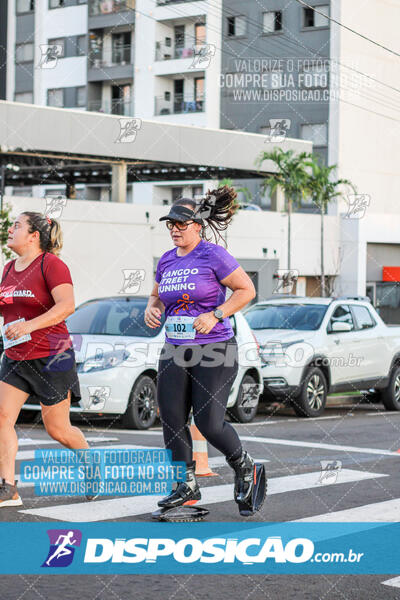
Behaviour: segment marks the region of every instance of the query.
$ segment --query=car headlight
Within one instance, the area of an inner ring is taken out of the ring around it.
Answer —
[[[124,350],[118,350],[101,354],[99,357],[94,356],[90,357],[80,364],[78,368],[78,372],[82,372],[84,373],[103,370],[113,368],[120,365],[129,358],[130,354],[127,350],[123,349]]]
[[[273,364],[277,366],[286,366],[288,357],[285,351],[289,347],[295,344],[303,343],[303,339],[298,340],[291,341],[280,343],[282,342],[270,342],[264,345],[260,349],[260,355],[263,362],[268,365]]]

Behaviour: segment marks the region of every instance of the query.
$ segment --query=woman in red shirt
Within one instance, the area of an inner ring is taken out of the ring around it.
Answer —
[[[72,280],[68,267],[58,256],[62,246],[62,232],[58,222],[37,212],[22,212],[10,228],[7,246],[17,254],[18,258],[7,263],[4,267],[0,287],[0,313],[4,319],[3,337],[4,349],[0,369],[0,490],[0,507],[21,505],[22,501],[17,491],[15,477],[15,462],[18,445],[15,424],[22,406],[30,395],[40,398],[43,422],[49,435],[66,447],[72,449],[87,449],[88,445],[81,431],[70,423],[69,415],[71,396],[78,401],[81,397],[76,368],[74,349],[64,319],[75,311],[75,304]]]

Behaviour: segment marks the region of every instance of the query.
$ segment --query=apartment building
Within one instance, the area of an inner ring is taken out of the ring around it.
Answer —
[[[9,0],[0,6],[7,15],[7,34],[0,28],[2,39],[7,35],[7,61],[0,77],[7,100],[95,111],[185,125],[241,130],[265,135],[265,150],[272,149],[279,136],[312,140],[314,150],[326,163],[338,165],[337,177],[349,178],[357,186],[358,196],[332,202],[327,213],[341,216],[343,223],[336,278],[342,293],[370,294],[375,301],[395,294],[398,275],[392,270],[383,272],[382,267],[400,266],[400,251],[397,228],[399,176],[397,166],[398,145],[398,61],[387,49],[399,50],[397,25],[400,15],[400,5],[393,0],[372,0],[366,5],[360,0],[315,0],[287,2],[283,0],[180,0]],[[128,184],[127,201],[137,204],[167,204],[180,195],[197,196],[215,182],[205,178],[191,181],[140,182]],[[256,180],[237,180],[235,185],[249,189],[252,203],[267,209],[284,209],[283,203],[274,207]],[[109,201],[110,188],[91,184],[75,189],[75,198]],[[50,190],[43,185],[17,192],[41,197]],[[307,201],[299,210],[306,213],[316,209]],[[303,274],[314,277],[318,272]]]
[[[328,151],[329,99],[302,102],[260,101],[232,95],[250,91],[229,85],[229,76],[244,74],[256,76],[261,74],[256,62],[267,57],[272,57],[266,70],[272,78],[271,91],[282,89],[282,82],[287,81],[291,60],[293,63],[296,56],[296,67],[307,71],[314,87],[328,86],[327,77],[321,77],[323,69],[309,60],[300,67],[308,43],[328,60],[330,51],[330,23],[319,12],[329,14],[329,7],[325,0],[318,0],[318,14],[293,3],[288,5],[283,0],[268,2],[250,1],[244,4],[237,0],[8,0],[8,41],[7,100],[101,112],[191,125],[249,131],[269,135],[271,119],[286,126],[285,136],[312,140],[315,148],[326,160]],[[137,183],[130,186],[126,200],[146,204],[168,203],[183,193],[190,196],[201,194],[206,186],[213,183],[207,180],[184,185],[179,181],[164,185]],[[261,192],[259,184],[253,181],[237,182],[239,187],[248,187],[252,202],[265,208],[271,207],[269,196]],[[109,200],[109,190],[90,186],[77,190],[77,197]],[[273,58],[280,58],[279,69],[273,65]]]

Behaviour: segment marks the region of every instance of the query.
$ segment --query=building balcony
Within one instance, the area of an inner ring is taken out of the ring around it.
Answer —
[[[93,50],[89,51],[89,68],[98,68],[111,67],[119,65],[126,65],[132,64],[131,55],[132,45],[122,45],[120,46],[116,46],[107,50],[101,50],[97,51]]]
[[[106,49],[90,50],[88,56],[88,81],[98,81],[112,79],[133,78],[133,70],[132,45],[121,45]]]
[[[168,60],[177,59],[184,59],[191,58],[195,55],[195,50],[193,46],[179,47],[173,47],[169,45],[164,42],[156,42],[155,57],[156,61]]]
[[[166,25],[171,25],[171,22],[181,18],[205,17],[209,10],[209,6],[206,0],[158,0],[155,6],[153,15],[156,21],[162,22],[164,21]],[[179,16],[176,11],[181,11]]]
[[[157,6],[167,5],[168,4],[187,3],[195,1],[199,1],[197,0],[157,0]]]
[[[121,100],[104,101],[98,100],[100,101],[89,101],[87,107],[88,111],[96,112],[100,112],[108,114],[118,115],[125,116],[133,116],[133,102],[129,102]]]
[[[176,95],[168,100],[164,97],[155,97],[155,115],[182,114],[201,112],[204,112],[205,108],[205,100],[204,96],[198,96],[196,99],[192,96],[180,95]]]
[[[129,24],[133,23],[135,19],[135,0],[89,0],[88,5],[89,20],[88,24],[90,29],[100,28],[114,26]]]
[[[88,6],[89,10],[89,16],[95,16],[107,14],[111,14],[135,9],[135,0],[89,0]]]

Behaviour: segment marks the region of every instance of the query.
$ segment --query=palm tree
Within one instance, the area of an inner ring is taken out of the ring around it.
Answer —
[[[307,177],[305,161],[310,155],[304,152],[297,154],[292,150],[284,151],[280,148],[276,148],[270,152],[262,152],[256,160],[256,165],[259,169],[264,161],[271,161],[275,164],[277,168],[276,172],[268,176],[263,182],[262,187],[264,191],[269,189],[271,193],[275,192],[279,188],[283,189],[287,202],[288,224],[288,248],[287,269],[291,270],[291,217],[293,205],[299,205],[302,199],[305,195]]]
[[[236,187],[233,184],[233,180],[230,178],[225,178],[218,182],[217,183],[217,187],[221,187],[225,185],[229,187],[235,187],[235,190],[238,193],[243,193],[243,194],[245,198],[246,202],[251,202],[252,197],[251,193],[247,187]]]
[[[339,188],[343,186],[351,187],[352,191],[356,194],[356,189],[352,182],[346,179],[332,179],[332,173],[337,169],[337,165],[327,166],[323,163],[320,157],[310,153],[305,164],[309,169],[306,185],[307,191],[311,196],[312,200],[316,204],[320,211],[321,217],[321,234],[320,238],[321,266],[321,294],[324,298],[326,293],[325,277],[324,254],[324,215],[329,204],[333,199],[343,195],[342,191]]]

